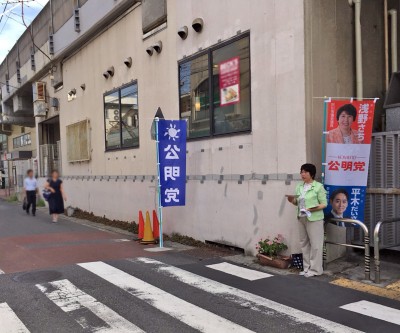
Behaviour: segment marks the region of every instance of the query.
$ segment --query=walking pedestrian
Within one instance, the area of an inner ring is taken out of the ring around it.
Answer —
[[[64,203],[67,199],[64,190],[63,186],[62,181],[59,177],[59,174],[57,170],[53,170],[50,177],[47,181],[45,185],[46,189],[50,190],[51,194],[48,201],[49,205],[49,212],[52,217],[52,222],[54,223],[58,222],[58,215],[64,213]]]
[[[24,180],[24,189],[27,202],[26,208],[26,212],[29,216],[30,207],[32,206],[32,215],[35,216],[36,210],[36,199],[38,190],[36,177],[35,179],[33,172],[33,171],[34,170],[30,169],[27,172],[27,176]]]
[[[297,206],[297,215],[300,238],[300,245],[302,249],[303,257],[303,271],[299,274],[310,277],[323,274],[322,256],[323,252],[324,222],[324,215],[323,210],[327,205],[326,192],[322,184],[314,180],[316,173],[316,166],[308,163],[301,166],[300,173],[303,181],[297,184],[294,196],[288,196],[288,201]]]

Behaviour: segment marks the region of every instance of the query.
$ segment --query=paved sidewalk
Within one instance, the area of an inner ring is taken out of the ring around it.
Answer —
[[[364,281],[364,258],[362,253],[355,252],[347,257],[339,259],[329,264],[325,274],[314,279],[373,294],[393,299],[400,300],[400,259],[400,253],[392,253],[390,260],[385,260],[384,254],[382,257],[382,275],[381,284],[377,285],[370,281]],[[296,269],[283,270],[259,265],[256,258],[252,256],[241,255],[236,253],[229,254],[226,250],[220,250],[217,248],[197,248],[168,241],[163,246],[172,248],[176,251],[183,251],[188,255],[200,258],[223,257],[232,262],[254,269],[277,275],[295,275],[299,273]],[[72,222],[75,224],[99,231],[103,231],[121,235],[130,240],[137,240],[137,235],[125,230],[89,221],[63,215],[60,220]],[[47,216],[48,212],[48,207],[42,207],[37,210],[43,218],[50,221],[50,217]],[[374,274],[373,257],[371,257],[371,279],[374,279]],[[13,205],[17,208],[21,203],[8,203],[8,205]]]

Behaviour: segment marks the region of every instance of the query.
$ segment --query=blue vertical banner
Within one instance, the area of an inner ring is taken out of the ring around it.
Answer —
[[[166,120],[160,119],[158,123],[158,141],[159,147],[158,152],[160,184],[161,207],[176,206],[185,206],[186,178],[186,142],[187,124],[185,120]]]

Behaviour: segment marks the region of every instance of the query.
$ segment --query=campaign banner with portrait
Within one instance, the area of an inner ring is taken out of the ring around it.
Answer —
[[[326,102],[326,127],[324,133],[326,140],[325,169],[324,181],[326,189],[328,193],[328,206],[325,211],[329,216],[349,218],[364,221],[364,214],[367,182],[370,154],[372,130],[375,105],[375,100],[363,100],[359,101],[339,100],[331,100]]]
[[[185,120],[159,120],[158,125],[158,138],[159,144],[158,155],[160,175],[160,185],[161,207],[174,206],[185,206],[186,172],[186,142],[187,124]]]
[[[219,75],[220,97],[220,105],[225,106],[239,103],[240,99],[240,57],[235,57],[223,62],[219,63]]]

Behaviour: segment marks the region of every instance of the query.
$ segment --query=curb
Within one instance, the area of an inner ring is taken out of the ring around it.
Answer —
[[[395,300],[400,301],[400,280],[397,281],[385,287],[381,287],[372,285],[365,283],[347,279],[345,278],[340,278],[330,282],[330,283],[338,286],[359,291],[391,299]]]

